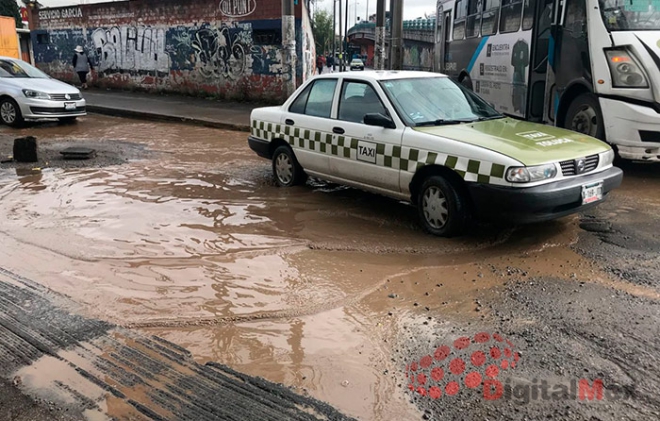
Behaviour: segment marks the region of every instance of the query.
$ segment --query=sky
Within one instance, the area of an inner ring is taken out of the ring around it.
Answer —
[[[436,0],[404,0],[404,19],[414,19],[418,17],[423,17],[425,13],[432,15],[435,9]],[[349,26],[356,21],[355,17],[357,11],[357,15],[361,20],[365,18],[368,5],[369,14],[375,14],[376,10],[376,0],[348,0],[349,4]],[[53,7],[86,3],[95,3],[108,1],[110,0],[39,0],[40,3],[47,7]],[[317,0],[317,6],[318,10],[324,9],[332,12],[333,0]],[[342,0],[342,5],[346,4],[345,0]],[[257,0],[257,8],[260,0]],[[385,1],[389,6],[389,0]],[[216,0],[219,4],[219,0]]]

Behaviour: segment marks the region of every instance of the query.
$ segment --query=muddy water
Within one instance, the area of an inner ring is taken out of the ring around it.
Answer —
[[[51,169],[17,174],[16,170],[0,170],[0,239],[0,265],[36,280],[82,304],[79,311],[156,334],[190,349],[200,361],[218,361],[240,370],[295,387],[364,420],[408,419],[420,417],[400,389],[399,363],[391,358],[406,324],[447,323],[456,318],[482,320],[489,314],[475,302],[484,291],[497,295],[506,273],[551,274],[606,283],[606,276],[595,276],[595,269],[568,248],[577,239],[577,218],[516,230],[487,228],[463,239],[438,239],[423,234],[416,225],[414,208],[390,200],[314,180],[301,188],[279,189],[272,184],[269,162],[256,157],[246,146],[246,133],[91,116],[74,126],[37,126],[21,131],[45,142],[92,142],[115,149],[127,142],[144,145],[155,154],[120,165],[81,169]],[[634,181],[628,191],[636,195]]]

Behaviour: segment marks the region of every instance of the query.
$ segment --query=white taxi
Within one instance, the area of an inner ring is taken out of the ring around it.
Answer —
[[[251,112],[251,132],[247,143],[258,155],[272,160],[273,174],[278,185],[286,187],[304,183],[308,175],[411,202],[417,206],[421,222],[426,231],[439,236],[452,236],[462,233],[473,217],[523,223],[553,219],[584,210],[601,202],[609,192],[621,183],[622,171],[612,165],[614,153],[610,146],[592,137],[563,129],[512,119],[500,114],[478,96],[440,73],[368,71],[363,73],[347,73],[320,75],[306,82],[281,106],[258,108]]]

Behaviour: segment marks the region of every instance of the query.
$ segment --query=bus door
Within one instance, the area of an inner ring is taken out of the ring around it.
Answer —
[[[592,85],[592,73],[588,42],[587,23],[587,2],[591,3],[592,0],[561,0],[563,10],[558,10],[559,21],[558,25],[554,25],[553,37],[554,41],[553,63],[550,63],[554,70],[555,86],[550,99],[551,115],[556,125],[563,123],[556,120],[555,116],[559,108],[561,96],[567,89],[575,83],[580,83],[591,89]]]
[[[533,52],[530,79],[530,91],[527,116],[530,121],[543,122],[546,118],[544,112],[548,103],[548,88],[554,84],[554,76],[550,67],[552,40],[551,32],[553,20],[554,6],[560,0],[529,0],[536,9],[532,12],[534,17],[533,34]]]
[[[449,36],[451,28],[452,16],[452,10],[444,11],[442,5],[438,9],[438,13],[436,19],[438,23],[436,28],[435,59],[436,67],[435,72],[446,73],[445,65],[446,61],[447,47],[449,40]]]

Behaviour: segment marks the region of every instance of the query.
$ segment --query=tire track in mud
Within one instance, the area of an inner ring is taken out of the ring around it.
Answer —
[[[21,389],[33,398],[47,399],[76,412],[83,412],[89,419],[184,420],[212,421],[219,420],[349,420],[329,405],[312,398],[295,394],[287,388],[256,377],[248,376],[217,363],[197,364],[187,350],[157,337],[148,337],[108,323],[71,314],[66,308],[72,303],[30,280],[0,268],[0,374],[21,385]]]

